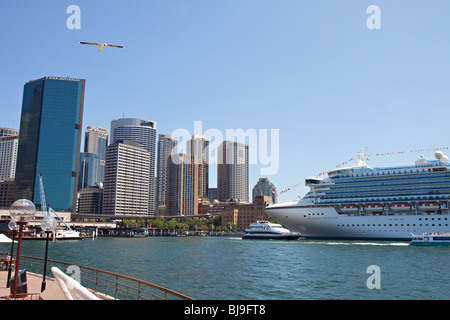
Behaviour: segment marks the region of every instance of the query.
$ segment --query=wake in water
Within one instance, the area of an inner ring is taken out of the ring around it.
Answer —
[[[308,244],[333,245],[344,245],[349,246],[353,245],[366,246],[409,246],[409,242],[354,242],[350,240],[346,241],[341,241],[309,240],[288,241],[282,240],[271,240],[271,242],[290,243]],[[242,240],[242,237],[229,237],[230,240]],[[261,241],[270,241],[268,240],[258,240]],[[254,241],[259,241],[257,240],[251,240]]]
[[[317,244],[338,245],[358,245],[379,246],[409,246],[409,242],[393,242],[395,243],[389,242],[355,242],[347,241],[349,242],[339,241],[308,241],[303,243],[313,244]]]

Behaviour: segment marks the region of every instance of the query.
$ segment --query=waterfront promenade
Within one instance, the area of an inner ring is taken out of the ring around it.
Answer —
[[[32,273],[27,272],[27,288],[28,293],[36,297],[40,294],[43,278],[43,276]],[[6,270],[0,270],[0,299],[6,296],[10,295],[10,288],[6,287],[7,283],[8,271]],[[46,288],[50,288],[52,285],[56,284],[55,279],[51,278],[46,278]],[[13,269],[12,276],[15,274]]]

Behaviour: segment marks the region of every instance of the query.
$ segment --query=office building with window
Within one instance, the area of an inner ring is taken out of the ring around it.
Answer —
[[[257,196],[261,195],[270,197],[271,201],[271,205],[277,203],[277,190],[273,183],[271,182],[269,178],[265,177],[261,178],[259,178],[258,182],[257,182],[252,191],[252,198],[254,203]]]
[[[195,135],[185,143],[187,143],[186,147],[187,153],[193,156],[194,163],[198,165],[198,196],[208,196],[209,180],[209,142],[201,135]]]
[[[0,128],[0,181],[6,178],[13,178],[15,177],[17,157],[18,145],[18,139],[19,131],[14,129],[4,128]]]
[[[74,212],[76,207],[79,167],[79,154],[81,137],[85,84],[85,80],[81,79],[54,77],[46,77],[28,82],[24,86],[19,136],[19,141],[15,179],[16,197],[29,199],[39,206],[40,205],[39,174],[42,174],[44,183],[47,203],[55,210]]]
[[[156,122],[148,120],[132,118],[120,118],[122,119],[112,120],[110,134],[111,145],[121,140],[127,140],[135,142],[142,148],[149,152],[149,184],[148,193],[149,191],[148,200],[148,214],[153,215],[156,206],[155,191],[155,166],[156,144]]]
[[[218,157],[217,192],[218,201],[228,201],[249,202],[249,168],[248,145],[242,143],[230,141],[223,141],[218,148]]]
[[[98,185],[103,182],[104,177],[104,173],[106,152],[106,148],[108,144],[108,133],[107,129],[102,128],[95,126],[88,126],[85,133],[84,151],[80,155],[80,169],[79,190],[88,187]]]
[[[199,197],[198,192],[198,171],[199,165],[194,163],[193,155],[179,153],[179,154],[169,156],[167,161],[166,182],[166,215],[179,216],[194,215],[198,214]]]
[[[103,204],[103,188],[97,185],[98,186],[93,186],[84,188],[79,192],[78,205],[78,213],[83,214],[102,214],[103,210],[102,208]]]
[[[227,227],[228,223],[236,224],[238,230],[244,230],[245,228],[249,228],[251,224],[256,222],[259,220],[270,220],[270,216],[266,213],[265,209],[271,202],[270,197],[259,195],[258,194],[255,198],[253,203],[232,203],[226,207],[222,209],[221,224],[222,228]]]
[[[150,162],[150,153],[145,149],[140,147],[138,143],[126,140],[119,140],[107,147],[103,195],[103,214],[114,214],[118,215],[129,214],[148,215],[149,180]]]
[[[6,178],[2,180],[0,180],[0,208],[4,208],[9,209],[15,200],[14,195],[14,191],[15,187],[13,178]]]
[[[166,181],[166,177],[167,161],[170,155],[177,154],[177,150],[178,138],[171,135],[159,134],[158,137],[157,165],[157,207],[165,204],[166,187],[165,185]]]

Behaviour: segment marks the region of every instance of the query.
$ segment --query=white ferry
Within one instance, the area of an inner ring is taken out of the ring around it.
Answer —
[[[318,178],[307,178],[305,181],[310,190],[301,200],[271,205],[266,208],[266,212],[273,218],[291,230],[299,233],[306,238],[329,239],[411,240],[411,234],[419,234],[427,232],[450,232],[449,222],[450,180],[450,169],[449,158],[440,151],[435,152],[436,160],[428,160],[421,156],[414,165],[409,166],[374,168],[367,165],[365,152],[360,151],[354,165],[350,167],[336,169],[328,172],[328,177]]]
[[[262,220],[250,225],[252,226],[248,229],[244,229],[246,233],[242,236],[242,239],[249,239],[272,240],[294,240],[300,237],[300,233],[294,233],[287,229],[282,226],[283,225],[271,223],[267,221]]]
[[[54,234],[54,239],[57,240],[64,240],[71,239],[69,240],[83,239],[78,231],[61,229],[57,229]]]
[[[432,246],[449,245],[450,247],[450,233],[425,233],[421,235],[414,235],[412,236],[412,240],[409,245]]]

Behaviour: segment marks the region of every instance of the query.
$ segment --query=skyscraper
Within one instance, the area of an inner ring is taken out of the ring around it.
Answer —
[[[17,159],[18,143],[18,139],[19,131],[14,129],[4,128],[0,128],[0,181],[6,178],[14,178],[15,176]]]
[[[260,195],[270,197],[271,201],[274,205],[277,201],[277,190],[273,183],[271,182],[269,178],[265,177],[261,178],[259,178],[258,182],[257,182],[252,191],[252,198],[254,203],[256,198],[256,197]]]
[[[209,142],[201,135],[195,135],[187,141],[187,153],[192,155],[195,163],[198,164],[198,196],[208,196],[209,178],[209,151],[208,153]]]
[[[97,185],[103,183],[104,175],[105,162],[107,142],[108,142],[108,133],[106,129],[95,126],[88,126],[85,133],[84,151],[80,155],[80,169],[79,190],[91,186]]]
[[[166,189],[165,185],[166,181],[166,175],[167,161],[169,157],[173,152],[177,153],[176,151],[176,147],[178,143],[178,138],[170,135],[159,134],[158,144],[157,165],[157,207],[165,204],[165,195]]]
[[[242,143],[229,141],[223,141],[218,149],[218,159],[217,192],[218,200],[221,201],[233,200],[243,202],[249,202],[249,170],[248,145]]]
[[[38,175],[42,174],[44,182],[47,201],[54,210],[75,210],[78,181],[79,160],[85,84],[85,79],[51,77],[45,77],[40,79],[27,82],[24,87],[16,175],[15,179],[16,193],[17,198],[26,198],[39,205],[41,203],[40,199]]]
[[[105,160],[107,143],[108,141],[108,130],[97,126],[89,126],[86,128],[85,137],[84,152],[91,153],[95,153],[99,154],[101,159]]]
[[[103,197],[103,214],[135,214],[148,215],[148,209],[150,157],[150,153],[145,149],[140,147],[138,143],[125,140],[119,140],[107,147]]]
[[[111,130],[110,132],[111,144],[113,144],[120,140],[127,140],[137,142],[141,148],[143,148],[149,152],[149,190],[148,188],[149,195],[148,214],[153,215],[155,207],[155,170],[156,136],[156,122],[147,120],[132,118],[123,118],[111,121]]]
[[[187,154],[177,154],[169,156],[167,161],[166,184],[166,209],[167,215],[193,215],[198,214],[198,206],[199,200],[198,189],[198,171],[199,165],[194,163],[193,155]]]

